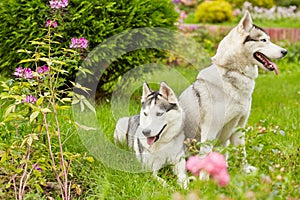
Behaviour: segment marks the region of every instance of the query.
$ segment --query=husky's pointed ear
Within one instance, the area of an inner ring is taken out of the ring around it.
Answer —
[[[163,81],[162,83],[161,81],[159,93],[166,98],[169,102],[170,103],[174,104],[178,104],[178,102],[175,92],[168,86],[166,82]]]
[[[147,98],[152,92],[152,91],[149,86],[147,82],[144,82],[143,85],[142,99],[140,100],[143,102],[145,102]]]
[[[253,26],[253,22],[250,14],[248,11],[246,11],[243,17],[240,21],[238,25],[238,29],[239,31],[243,31],[250,32],[250,30],[251,30]]]

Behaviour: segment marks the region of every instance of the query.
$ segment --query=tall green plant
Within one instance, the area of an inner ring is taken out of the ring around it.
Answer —
[[[30,42],[33,51],[22,49],[17,52],[25,55],[26,59],[22,59],[19,63],[20,66],[15,69],[14,78],[2,83],[3,91],[0,96],[4,110],[3,119],[1,123],[1,138],[0,143],[7,147],[3,150],[0,146],[0,157],[6,158],[0,163],[4,165],[5,175],[9,177],[5,184],[8,189],[13,188],[16,198],[20,200],[24,198],[27,188],[35,187],[38,192],[43,192],[42,186],[47,186],[46,174],[42,175],[42,171],[52,170],[62,199],[70,199],[71,182],[69,178],[69,174],[71,170],[71,161],[79,156],[64,151],[63,144],[63,137],[64,133],[61,126],[62,120],[59,116],[62,111],[70,109],[70,102],[73,95],[73,91],[69,89],[61,90],[60,88],[65,82],[61,75],[67,75],[69,72],[65,69],[70,69],[86,73],[87,71],[79,67],[79,62],[85,52],[88,42],[85,38],[73,38],[72,41],[68,41],[72,49],[60,47],[65,38],[56,31],[57,25],[63,23],[63,13],[66,12],[66,7],[69,1],[54,1],[49,2],[60,2],[66,4],[59,4],[51,5],[53,15],[53,19],[46,22],[46,29],[41,30],[46,34],[42,37],[38,37]],[[9,138],[5,142],[1,140],[6,137]]]

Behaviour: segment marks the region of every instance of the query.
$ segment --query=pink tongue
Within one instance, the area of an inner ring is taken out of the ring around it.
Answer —
[[[277,74],[278,76],[278,69],[276,64],[270,61],[270,62],[274,68],[276,76]]]
[[[147,137],[147,144],[150,145],[154,144],[156,137]]]

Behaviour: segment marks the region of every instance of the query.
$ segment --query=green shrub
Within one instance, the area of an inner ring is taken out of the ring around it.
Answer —
[[[232,8],[230,4],[226,1],[220,0],[216,0],[218,1],[206,1],[199,4],[195,13],[195,20],[196,22],[213,23],[218,23],[226,21],[230,21],[233,19]]]
[[[252,3],[253,6],[263,7],[266,8],[270,8],[274,6],[274,0],[251,0],[248,2]]]
[[[71,38],[76,37],[85,37],[89,42],[89,49],[91,50],[99,44],[114,35],[130,29],[142,27],[156,27],[173,28],[178,15],[174,10],[173,6],[170,0],[121,0],[117,1],[113,0],[72,0],[64,14],[64,19],[63,23],[59,24],[57,29],[62,35],[65,40],[61,42],[63,47],[69,47]],[[21,57],[15,53],[19,49],[26,49],[30,50],[30,41],[37,37],[41,37],[43,33],[40,28],[44,26],[52,11],[47,4],[50,4],[45,0],[34,0],[30,1],[24,0],[11,0],[7,1],[1,1],[0,6],[0,14],[2,19],[0,23],[3,28],[0,31],[0,37],[2,38],[0,42],[1,47],[0,52],[0,70],[7,75],[11,74],[18,65],[19,60],[23,59],[27,56]],[[127,54],[107,68],[100,82],[99,92],[105,94],[110,90],[109,86],[104,87],[105,84],[112,83],[120,76],[135,66],[148,62],[155,57],[162,56],[162,53],[151,49],[147,50],[141,50]],[[69,79],[75,78],[75,71],[69,71],[70,75]]]

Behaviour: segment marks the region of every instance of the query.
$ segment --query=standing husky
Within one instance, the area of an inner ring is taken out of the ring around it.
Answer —
[[[132,117],[125,117],[120,119],[117,123],[114,135],[115,143],[124,141],[127,141],[128,146],[134,148],[137,157],[145,167],[149,167],[153,171],[153,175],[164,184],[166,184],[164,180],[157,176],[159,169],[168,164],[174,164],[173,169],[178,178],[178,182],[182,187],[187,187],[186,164],[185,159],[181,157],[185,155],[184,142],[185,136],[183,132],[184,113],[179,105],[177,97],[171,88],[165,83],[165,82],[161,82],[159,91],[152,91],[149,87],[147,83],[143,83],[142,106],[140,114]]]
[[[264,30],[253,24],[250,14],[247,11],[237,26],[231,30],[227,36],[220,43],[216,53],[212,58],[212,65],[199,72],[195,82],[191,85],[180,95],[179,100],[180,104],[185,112],[184,132],[188,138],[195,138],[203,142],[210,140],[218,139],[225,147],[230,143],[235,146],[245,144],[243,131],[237,131],[236,127],[245,127],[250,113],[251,103],[251,98],[255,83],[254,79],[258,76],[258,66],[264,69],[278,73],[277,66],[268,58],[277,59],[281,58],[288,54],[286,50],[272,43],[269,37]],[[256,169],[246,163],[246,153],[244,147],[244,171],[249,172]],[[200,154],[207,154],[212,150],[212,146],[200,147]]]

